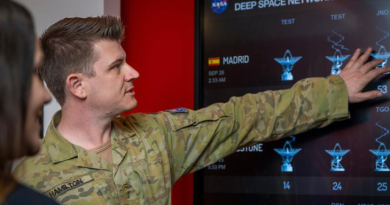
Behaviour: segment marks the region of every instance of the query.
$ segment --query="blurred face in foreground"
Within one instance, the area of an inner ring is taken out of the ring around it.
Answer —
[[[43,110],[43,105],[47,103],[51,100],[51,96],[44,86],[43,82],[40,79],[37,73],[37,68],[41,65],[43,58],[43,54],[39,39],[36,42],[34,60],[34,65],[32,77],[31,82],[31,89],[28,102],[25,123],[25,128],[24,132],[26,149],[28,155],[32,155],[37,153],[40,148],[40,131],[42,126],[39,122],[39,118],[43,115],[42,108]]]

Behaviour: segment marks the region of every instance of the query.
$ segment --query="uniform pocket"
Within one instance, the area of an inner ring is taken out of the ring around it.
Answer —
[[[118,196],[122,204],[158,204],[158,202],[165,201],[169,194],[166,187],[164,171],[164,167],[162,158],[161,153],[143,159],[133,164],[122,165],[121,175],[124,182],[121,186]],[[166,174],[169,174],[169,170],[167,170]],[[164,153],[166,154],[166,150]]]
[[[94,188],[95,186],[98,190],[97,194],[102,197],[103,197],[104,201],[104,204],[111,205],[116,205],[118,204],[118,200],[115,193],[116,193],[116,187],[113,183],[109,183],[112,182],[110,179],[108,184],[104,179],[102,179],[94,183]],[[91,204],[96,204],[92,202]]]
[[[118,198],[122,205],[123,204],[128,204],[132,205],[132,204],[136,205],[140,204],[140,197],[142,194],[141,189],[142,189],[140,181],[140,177],[134,172],[130,166],[129,170],[130,168],[132,171],[127,174],[128,178],[126,182],[122,185],[119,191]]]

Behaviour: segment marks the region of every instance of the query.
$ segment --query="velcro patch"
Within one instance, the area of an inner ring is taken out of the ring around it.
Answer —
[[[185,108],[177,108],[175,109],[168,110],[166,111],[172,113],[170,114],[183,113],[188,113],[188,110]]]
[[[46,192],[45,194],[52,198],[56,198],[56,197],[61,195],[65,193],[70,190],[74,189],[83,185],[94,180],[90,174],[88,174],[75,179],[69,182],[68,182],[61,184]]]

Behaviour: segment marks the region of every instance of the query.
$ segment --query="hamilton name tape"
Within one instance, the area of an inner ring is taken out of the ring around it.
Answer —
[[[91,175],[88,174],[71,181],[61,184],[46,192],[46,195],[50,196],[52,198],[56,198],[56,197],[65,193],[70,190],[74,189],[83,185],[94,180]]]

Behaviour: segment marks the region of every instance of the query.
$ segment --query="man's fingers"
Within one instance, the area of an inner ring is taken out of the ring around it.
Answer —
[[[365,80],[364,80],[367,84],[380,75],[381,75],[387,72],[390,72],[390,68],[386,67],[381,68],[372,70],[365,75]]]
[[[353,55],[350,60],[347,64],[344,69],[346,69],[346,70],[350,69],[359,57],[360,53],[361,53],[361,49],[356,49]]]
[[[361,69],[360,71],[363,73],[367,73],[374,68],[381,64],[384,61],[381,59],[377,59],[375,60],[374,60],[365,64]]]
[[[357,102],[362,102],[368,100],[370,100],[381,97],[383,95],[380,91],[376,90],[372,91],[368,91],[363,93],[360,93],[356,94],[354,98],[356,98],[352,101]]]
[[[369,58],[372,51],[372,48],[367,48],[363,55],[359,57],[355,64],[353,65],[352,69],[358,70],[368,59]]]

